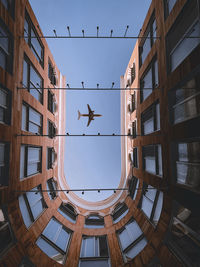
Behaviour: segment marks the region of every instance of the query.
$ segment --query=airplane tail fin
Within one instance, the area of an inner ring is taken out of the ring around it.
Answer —
[[[78,111],[78,120],[79,120],[82,114],[81,114],[79,110]]]

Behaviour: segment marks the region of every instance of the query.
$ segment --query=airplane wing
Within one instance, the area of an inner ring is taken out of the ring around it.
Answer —
[[[89,113],[89,115],[92,111],[89,105],[90,104],[87,104]]]
[[[91,117],[89,115],[88,120],[87,128],[89,126],[91,121],[92,121]]]

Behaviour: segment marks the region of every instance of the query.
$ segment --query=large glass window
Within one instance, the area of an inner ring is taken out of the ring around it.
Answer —
[[[13,18],[14,18],[15,4],[15,0],[0,0],[0,1],[8,11]]]
[[[176,255],[183,264],[183,265],[188,267],[193,266],[199,266],[200,260],[200,217],[199,213],[195,213],[179,204],[174,201],[174,211],[169,228],[169,231],[167,237],[167,244],[172,252]]]
[[[175,174],[177,183],[182,184],[184,184],[190,187],[194,187],[195,188],[200,186],[200,142],[184,142],[182,143],[178,143],[173,145],[172,154],[173,152],[173,158],[176,157],[174,161],[172,162],[175,162]]]
[[[42,148],[40,147],[31,146],[27,145],[21,145],[20,165],[20,178],[22,178],[39,173],[42,169]]]
[[[199,9],[198,4],[196,0],[189,0],[186,4],[183,10],[175,22],[166,39],[167,45],[167,55],[169,71],[174,71],[189,54],[199,45],[200,41],[199,37],[200,35]]]
[[[55,86],[57,82],[56,77],[56,73],[55,69],[52,64],[50,60],[49,59],[48,66],[48,76],[50,80],[51,84]]]
[[[144,39],[141,43],[139,48],[139,52],[140,66],[143,64],[147,56],[151,50],[151,48],[153,45],[156,39],[156,32],[157,28],[156,24],[155,15],[153,15],[150,20],[149,24],[148,24],[146,32],[144,34],[145,38]]]
[[[145,183],[143,183],[143,187],[142,194],[139,204],[139,208],[141,208],[141,209],[149,219],[149,220],[155,224],[157,224],[159,220],[162,209],[163,201],[163,193],[159,191],[155,188]]]
[[[121,203],[117,205],[114,210],[112,216],[113,218],[113,222],[116,223],[120,221],[128,212],[129,211],[127,205],[125,203]]]
[[[8,209],[4,206],[2,207],[0,207],[0,254],[2,254],[8,250],[13,244],[15,242],[15,238],[12,230],[8,215],[7,210]]]
[[[37,134],[42,134],[42,128],[43,116],[35,110],[33,109],[28,105],[24,103],[23,102],[22,109],[22,124],[21,126],[23,131],[28,131]]]
[[[138,168],[138,151],[137,147],[134,147],[132,153],[131,151],[129,155],[131,164],[134,168]]]
[[[134,258],[136,255],[140,253],[146,245],[147,243],[147,241],[143,234],[143,233],[138,225],[135,220],[131,219],[123,228],[118,231],[118,235],[121,247],[122,252],[124,257],[124,260],[127,261]]]
[[[54,218],[52,218],[36,242],[36,243],[44,253],[45,253],[51,258],[61,264],[64,264],[66,256],[66,254],[69,244],[71,237],[72,232],[68,229],[66,228],[59,222]]]
[[[110,266],[108,249],[107,240],[106,236],[102,236],[94,237],[83,236],[82,242],[80,259],[79,266],[82,267],[94,267],[92,266],[99,267],[108,267]]]
[[[50,198],[51,199],[55,199],[57,196],[57,190],[56,192],[57,188],[57,184],[53,178],[51,178],[47,180],[47,190],[49,190],[48,194]]]
[[[76,213],[73,207],[69,204],[62,203],[59,208],[58,211],[61,214],[68,220],[73,223],[77,222],[76,221],[77,214]]]
[[[24,194],[19,196],[19,205],[20,209],[24,222],[27,228],[28,227],[37,219],[46,207],[47,207],[42,194],[41,190],[41,186],[39,186],[32,189],[33,190],[38,190],[38,192],[28,192]]]
[[[144,135],[149,134],[158,130],[160,130],[160,107],[159,103],[155,103],[152,105],[141,114],[141,126],[142,134]]]
[[[11,91],[8,91],[10,90],[4,88],[4,90],[0,85],[0,122],[10,125],[11,121]]]
[[[162,176],[162,154],[161,145],[149,145],[143,147],[143,169],[148,172],[157,175]]]
[[[27,12],[26,12],[25,16],[24,27],[24,36],[25,40],[31,48],[35,56],[39,62],[43,67],[44,63],[44,47],[34,26]]]
[[[31,63],[29,59],[25,56],[24,58],[23,71],[23,87],[27,88],[30,93],[41,103],[43,103],[43,80],[37,72]]]
[[[93,215],[89,215],[85,220],[85,226],[83,227],[88,228],[104,228],[104,218],[99,216],[100,215],[91,214]]]
[[[142,103],[152,92],[156,87],[158,87],[159,82],[158,77],[158,64],[156,59],[154,59],[150,64],[149,66],[145,72],[141,80],[140,81],[140,99]]]
[[[0,187],[3,186],[8,186],[9,180],[9,150],[9,145],[8,143],[4,143],[0,142]]]
[[[199,72],[195,77],[185,83],[180,87],[176,89],[171,90],[169,93],[170,115],[170,119],[171,123],[176,124],[181,122],[187,120],[194,118],[200,115],[200,93],[199,89],[200,85],[200,81]]]
[[[13,38],[9,31],[8,32],[7,28],[2,21],[1,19],[0,21],[0,59],[0,67],[4,68],[3,69],[11,74],[12,74],[13,68]]]
[[[48,91],[48,104],[47,102],[48,106],[48,110],[52,113],[54,113],[56,109],[56,106],[54,94],[49,90]]]

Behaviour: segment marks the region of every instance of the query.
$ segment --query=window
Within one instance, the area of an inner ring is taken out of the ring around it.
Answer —
[[[11,102],[11,98],[12,94],[9,90],[4,88],[4,90],[0,85],[0,122],[10,125],[11,121],[11,107],[12,109]]]
[[[39,238],[36,242],[40,249],[45,253],[51,258],[61,264],[64,264],[66,256],[66,254],[69,244],[71,237],[72,232],[68,229],[66,228],[59,222],[54,218],[52,218],[49,222]]]
[[[124,258],[125,261],[128,261],[132,259],[143,250],[147,243],[147,241],[142,232],[135,220],[131,219],[123,228],[118,231],[118,235],[121,247],[121,248]]]
[[[169,98],[170,110],[169,108],[170,114],[170,120],[172,124],[176,124],[181,122],[187,120],[191,119],[200,115],[200,90],[199,92],[200,81],[199,72],[195,77],[185,83],[177,89],[169,91]]]
[[[141,125],[142,135],[146,135],[156,131],[160,130],[160,105],[159,103],[155,103],[152,105],[146,110],[142,113],[141,118]]]
[[[25,256],[19,266],[20,267],[35,267],[35,265],[26,257]]]
[[[162,154],[161,145],[150,145],[148,146],[144,146],[143,149],[143,169],[148,172],[157,175],[162,176]]]
[[[131,163],[133,167],[138,168],[138,157],[137,153],[138,155],[137,148],[138,147],[134,147],[132,152],[129,154]]]
[[[174,6],[177,1],[178,0],[164,0],[165,10],[165,17],[167,17],[170,13],[172,10]]]
[[[56,73],[55,69],[49,59],[48,66],[48,76],[52,85],[56,86],[57,81],[56,80]]]
[[[32,95],[41,103],[43,103],[43,80],[37,72],[27,57],[25,55],[24,59],[23,68],[23,87],[27,88],[31,95]]]
[[[128,104],[128,111],[132,113],[136,108],[136,93],[134,92],[135,93],[131,94],[130,104]]]
[[[10,148],[8,143],[4,143],[0,142],[0,187],[3,186],[8,186],[9,174],[9,154]]]
[[[83,227],[88,228],[104,228],[104,218],[99,216],[100,215],[96,215],[92,214],[94,215],[89,215],[85,220],[85,226]]]
[[[80,259],[79,266],[82,267],[94,267],[92,266],[99,267],[110,267],[109,256],[107,241],[107,240],[106,236],[91,237],[83,236],[82,242]]]
[[[44,47],[34,26],[27,12],[25,13],[24,30],[24,38],[27,43],[30,47],[35,56],[43,68],[44,64]]]
[[[48,91],[48,110],[52,113],[54,113],[56,109],[56,106],[54,94],[49,90]]]
[[[136,121],[137,120],[133,121],[131,125],[131,129],[129,130],[128,134],[128,136],[129,134],[132,139],[136,138],[137,134],[137,125]]]
[[[41,190],[41,185],[32,189],[33,190],[37,190],[40,192],[28,192],[24,194],[19,196],[19,205],[21,213],[23,218],[24,224],[28,227],[39,217],[45,208],[47,208],[46,204],[43,197]]]
[[[50,190],[50,192],[48,192],[49,197],[51,198],[49,199],[55,199],[57,196],[57,190],[56,192],[57,188],[57,183],[53,178],[49,178],[51,179],[47,180],[47,190]]]
[[[20,177],[21,179],[25,177],[39,173],[42,169],[42,148],[40,147],[31,146],[27,145],[21,145],[20,165]]]
[[[198,213],[194,213],[190,210],[184,207],[178,203],[174,201],[174,213],[172,217],[167,238],[167,244],[170,249],[179,259],[183,264],[183,265],[188,267],[191,266],[198,266],[200,261],[200,252],[199,254],[200,248],[200,218]]]
[[[173,152],[173,158],[175,154],[175,159],[172,161],[175,162],[175,174],[177,183],[182,184],[184,184],[190,187],[199,187],[200,183],[200,142],[187,142],[189,143],[183,142],[185,143],[178,143],[173,145],[172,154]]]
[[[14,11],[15,5],[15,0],[0,0],[0,1],[8,11],[13,18],[14,18],[14,13],[15,9]]]
[[[120,221],[128,212],[129,211],[127,205],[125,203],[121,203],[117,205],[114,210],[112,216],[113,218],[113,222],[116,223]]]
[[[4,68],[3,69],[11,74],[12,74],[13,68],[13,38],[11,34],[8,30],[7,28],[2,21],[1,19],[0,22],[0,67]]]
[[[56,134],[56,128],[54,124],[54,123],[49,120],[47,122],[47,133],[49,138],[55,138]]]
[[[151,50],[152,47],[156,39],[156,32],[157,28],[156,24],[155,15],[153,14],[147,27],[147,29],[144,35],[146,38],[147,39],[143,39],[140,45],[139,49],[139,53],[140,67],[144,62],[147,56]]]
[[[48,146],[47,151],[47,169],[52,169],[53,168],[53,164],[55,160],[55,152],[54,148],[49,148]]]
[[[138,189],[137,191],[137,189],[139,186],[139,179],[134,176],[130,179],[129,184],[129,193],[130,197],[134,200],[136,197]]]
[[[168,71],[174,71],[191,52],[199,45],[200,39],[198,38],[186,38],[189,37],[196,37],[200,36],[200,26],[198,9],[198,1],[194,0],[188,1],[180,15],[178,17],[170,31],[167,36],[166,41],[167,51],[168,67]]]
[[[1,206],[0,209],[0,255],[1,255],[7,251],[13,244],[15,242],[15,238],[12,230],[8,215],[7,209],[5,206]]]
[[[59,213],[63,215],[66,219],[75,224],[77,215],[73,207],[69,204],[62,203],[58,210]]]
[[[42,134],[42,128],[43,116],[35,110],[30,107],[30,106],[25,103],[23,103],[22,108],[22,124],[21,126],[23,131],[28,131],[37,134]]]
[[[140,99],[142,103],[152,92],[156,87],[158,87],[159,82],[158,79],[158,64],[156,59],[154,59],[149,66],[147,70],[140,81]]]
[[[163,193],[159,191],[151,186],[146,184],[147,183],[143,183],[143,187],[142,194],[138,207],[141,208],[141,209],[149,219],[149,220],[155,224],[157,224],[159,220],[162,209],[163,201]]]

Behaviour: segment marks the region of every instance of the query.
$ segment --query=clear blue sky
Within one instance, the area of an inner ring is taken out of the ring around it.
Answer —
[[[151,0],[58,0],[30,0],[31,5],[35,13],[44,35],[52,35],[54,29],[56,29],[58,35],[68,34],[66,27],[70,25],[71,35],[81,35],[84,28],[85,34],[92,35],[96,34],[96,27],[99,26],[99,35],[110,35],[110,30],[113,29],[113,36],[123,36],[127,25],[129,25],[127,36],[137,36],[142,25],[150,4]],[[97,82],[102,87],[111,87],[112,82],[115,82],[115,87],[120,87],[120,76],[124,74],[133,49],[135,44],[135,40],[85,39],[48,39],[48,44],[58,67],[67,80],[71,87],[81,87],[81,82],[84,81],[85,87],[96,87]],[[65,148],[65,173],[67,181],[71,188],[99,188],[118,187],[121,175],[121,145],[119,137],[67,137]],[[120,93],[116,91],[110,92],[82,92],[67,92],[66,99],[66,132],[74,134],[96,134],[99,132],[102,134],[120,133]],[[87,118],[81,118],[78,122],[77,117],[77,111],[79,110],[83,113],[87,113],[87,104],[90,104],[92,109],[104,116],[94,120],[87,129]],[[85,193],[82,197],[87,200],[94,201],[104,199],[113,193],[112,192],[100,193],[101,194],[96,193]]]

